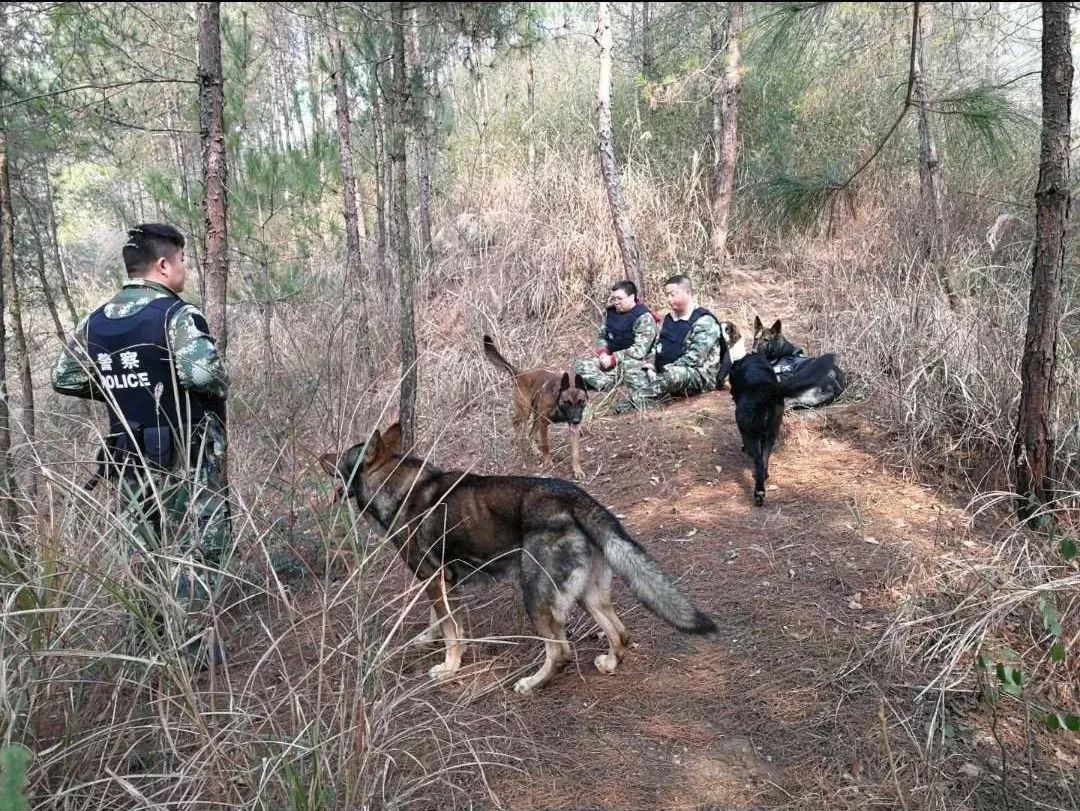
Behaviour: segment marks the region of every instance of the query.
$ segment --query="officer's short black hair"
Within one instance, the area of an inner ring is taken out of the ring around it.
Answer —
[[[170,258],[185,247],[185,237],[173,226],[160,223],[147,223],[138,225],[128,231],[128,240],[123,247],[123,257],[129,277],[137,277],[145,274],[151,264],[162,258]]]
[[[627,295],[636,299],[637,295],[637,286],[631,281],[627,280],[623,280],[618,282],[611,287],[611,292],[620,291]]]
[[[670,277],[664,281],[663,286],[665,288],[669,285],[678,285],[691,293],[693,290],[692,282],[689,277],[683,274],[678,274]]]

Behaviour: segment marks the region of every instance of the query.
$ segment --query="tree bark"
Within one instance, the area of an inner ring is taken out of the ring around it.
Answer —
[[[740,64],[741,60],[740,37],[743,25],[743,3],[729,1],[726,40],[722,49],[723,70],[718,82],[714,82],[713,101],[713,172],[711,210],[710,246],[713,259],[722,266],[726,261],[731,206],[733,201],[738,131],[738,100],[740,88]],[[715,3],[714,8],[713,43],[714,59],[720,60],[721,54],[718,18],[720,3]]]
[[[356,184],[351,134],[351,117],[348,99],[348,90],[344,67],[344,54],[340,35],[336,30],[330,32],[331,60],[331,77],[336,103],[336,119],[338,132],[347,254],[346,261],[346,271],[352,283],[362,288],[362,260]]]
[[[409,105],[405,53],[406,3],[396,1],[393,5],[393,54],[394,88],[392,107],[391,155],[394,189],[393,201],[394,243],[400,277],[399,289],[401,314],[400,342],[401,346],[402,374],[399,414],[402,427],[403,447],[406,451],[414,446],[416,435],[415,405],[418,381],[417,352],[414,323],[414,303],[415,271],[412,254],[408,209],[406,150],[406,111]]]
[[[920,189],[920,213],[918,224],[921,234],[923,258],[937,267],[939,279],[951,309],[959,307],[959,300],[948,264],[943,253],[947,239],[944,200],[945,191],[943,169],[938,150],[931,115],[932,99],[930,65],[927,43],[932,33],[932,17],[933,5],[929,3],[916,3],[917,55],[914,66],[913,99],[918,112]]]
[[[227,174],[223,114],[224,107],[220,30],[220,2],[199,2],[197,6],[198,22],[198,74],[202,155],[204,186],[204,209],[206,240],[204,267],[206,282],[205,314],[212,334],[216,339],[219,353],[225,357],[228,338],[226,304],[228,271],[227,230]]]
[[[428,88],[420,42],[418,9],[414,5],[410,12],[408,45],[410,67],[413,80],[412,84],[416,95],[412,109],[414,113],[418,163],[417,170],[418,201],[422,258],[428,266],[434,262],[434,253],[432,245],[431,205],[432,161],[431,124],[429,117]]]
[[[372,113],[373,168],[375,184],[376,210],[376,242],[377,272],[381,289],[387,291],[391,288],[391,280],[390,273],[387,204],[388,189],[386,168],[387,162],[385,136],[385,115],[377,64],[370,67],[370,93]]]
[[[1043,116],[1039,178],[1036,194],[1036,237],[1026,337],[1021,367],[1021,392],[1015,449],[1017,494],[1021,497],[1019,514],[1028,518],[1038,506],[1048,503],[1053,497],[1053,442],[1050,429],[1050,412],[1054,396],[1054,378],[1058,329],[1061,311],[1065,238],[1070,206],[1070,137],[1073,67],[1068,4],[1043,2],[1042,87]]]
[[[655,67],[651,36],[651,2],[642,2],[641,36],[641,69],[642,75],[646,81],[653,81],[655,77]]]
[[[610,206],[615,234],[627,278],[637,285],[640,295],[645,296],[643,277],[636,239],[622,191],[612,143],[611,102],[612,36],[607,2],[598,2],[597,7],[597,24],[600,47],[599,62],[599,80],[597,98],[598,132],[598,148],[600,167]]]
[[[59,315],[51,288],[48,282],[44,247],[41,234],[41,227],[31,199],[24,180],[21,176],[19,182],[20,195],[24,203],[26,212],[30,220],[30,233],[35,249],[35,254],[37,259],[36,268],[42,290],[42,294],[54,325],[61,347],[67,346],[67,337]]]
[[[527,169],[531,178],[535,173],[536,157],[535,134],[535,79],[533,46],[531,43],[528,48],[527,91],[527,117],[524,124],[526,143]]]
[[[22,305],[15,268],[13,207],[9,174],[10,170],[6,139],[6,131],[0,130],[0,220],[2,224],[0,239],[4,273],[8,296],[8,307],[19,366],[22,400],[22,416],[23,428],[28,444],[32,446],[36,437],[34,397],[28,348],[22,317]],[[36,466],[32,466],[30,481],[30,491],[33,503],[37,504],[38,477]],[[5,395],[4,411],[8,409]],[[5,413],[5,418],[9,421],[10,415]],[[10,433],[6,442],[10,443]],[[0,420],[1,427],[4,420]]]
[[[10,418],[6,367],[6,353],[7,343],[5,310],[5,278],[8,274],[8,269],[14,266],[13,216],[11,211],[7,167],[6,130],[0,129],[0,265],[0,499],[3,503],[2,515],[9,527],[13,527],[18,516],[17,504],[14,495],[14,484],[12,473]]]
[[[53,259],[59,275],[61,296],[71,321],[72,329],[78,324],[78,317],[70,294],[67,271],[60,248],[51,177],[46,160],[43,164],[43,180],[45,191],[50,244],[53,252]]]

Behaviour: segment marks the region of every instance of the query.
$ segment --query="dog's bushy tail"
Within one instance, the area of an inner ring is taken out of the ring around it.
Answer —
[[[783,381],[776,384],[775,392],[778,397],[794,397],[802,392],[824,384],[835,365],[835,356],[830,353],[814,359],[800,366],[792,376]]]
[[[483,347],[485,356],[495,365],[501,368],[512,376],[520,375],[520,371],[500,354],[496,347],[493,339],[487,335],[483,335]]]
[[[704,634],[716,631],[715,623],[711,618],[696,608],[644,549],[629,535],[613,515],[590,498],[591,503],[582,503],[574,512],[575,519],[591,544],[598,548],[611,568],[622,577],[635,595],[652,613],[682,631],[694,634]]]

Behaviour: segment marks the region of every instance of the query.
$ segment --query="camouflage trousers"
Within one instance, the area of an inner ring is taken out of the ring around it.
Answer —
[[[625,377],[630,390],[630,402],[639,407],[656,402],[670,396],[695,394],[715,389],[715,376],[706,375],[702,370],[680,365],[668,365],[661,373],[657,373],[654,367],[650,365],[629,369]]]
[[[588,357],[574,360],[571,367],[586,383],[591,388],[600,392],[605,392],[615,388],[619,385],[628,381],[629,377],[644,365],[639,361],[625,360],[619,363],[612,369],[608,370],[600,367],[598,358]]]
[[[208,620],[207,614],[221,581],[221,569],[231,551],[231,519],[224,477],[225,436],[220,426],[214,425],[204,430],[199,451],[191,455],[199,461],[192,467],[181,465],[165,472],[140,469],[130,472],[118,482],[120,506],[119,517],[127,542],[131,571],[146,595],[143,599],[146,616],[157,624],[168,623],[177,633],[191,636],[205,630]]]

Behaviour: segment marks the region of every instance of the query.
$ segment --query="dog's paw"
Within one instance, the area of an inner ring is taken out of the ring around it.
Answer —
[[[601,673],[607,675],[614,673],[618,664],[618,658],[611,654],[603,654],[595,657],[594,664],[597,670]]]
[[[449,679],[458,671],[459,667],[445,662],[433,666],[429,669],[428,674],[430,678],[436,681],[444,681]]]
[[[514,691],[519,694],[526,695],[532,694],[535,686],[536,686],[536,679],[533,677],[525,677],[518,680],[514,685]]]
[[[587,477],[583,469],[579,468],[573,469],[573,476],[575,480],[580,481],[585,481]]]
[[[765,496],[765,492],[754,492],[754,501],[756,506],[761,506],[764,504]]]

